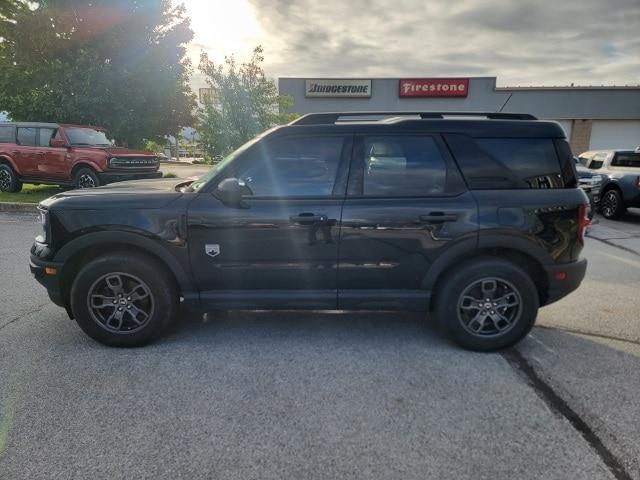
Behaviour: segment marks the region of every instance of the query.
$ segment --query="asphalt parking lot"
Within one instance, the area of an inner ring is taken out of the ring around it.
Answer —
[[[0,213],[0,254],[3,294],[0,306],[0,479],[101,478],[323,479],[344,478],[531,478],[640,479],[640,315],[637,308],[640,289],[640,211],[636,210],[621,222],[602,221],[590,228],[585,254],[590,262],[587,278],[579,290],[567,298],[541,310],[537,328],[514,350],[499,354],[473,354],[452,346],[439,330],[419,315],[391,313],[232,312],[203,318],[185,315],[163,340],[144,349],[122,350],[103,347],[85,336],[63,311],[49,302],[44,290],[31,278],[27,266],[28,250],[38,226],[32,216]]]

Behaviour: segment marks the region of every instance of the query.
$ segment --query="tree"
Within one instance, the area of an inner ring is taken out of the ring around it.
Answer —
[[[254,49],[250,62],[238,65],[234,56],[226,57],[223,65],[215,65],[205,52],[201,53],[199,69],[205,76],[212,93],[204,102],[203,108],[199,111],[197,127],[202,147],[209,157],[228,153],[249,140],[259,133],[276,125],[290,122],[298,115],[285,112],[293,106],[293,99],[288,96],[279,95],[274,81],[266,77],[262,66],[264,59],[262,46]]]
[[[157,138],[165,134],[177,134],[182,126],[192,124],[195,100],[188,83],[191,67],[185,56],[185,46],[193,35],[183,6],[172,7],[170,0],[42,0],[24,7],[21,1],[10,2],[15,8],[9,8],[14,22],[0,22],[0,61],[0,110],[8,111],[12,119],[18,121],[45,121],[99,125],[106,127],[117,140],[132,145],[140,145],[143,138]]]

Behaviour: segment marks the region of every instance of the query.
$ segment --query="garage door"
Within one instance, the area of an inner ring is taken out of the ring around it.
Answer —
[[[571,139],[571,135],[573,120],[553,120],[560,124],[564,131],[567,139]]]
[[[590,145],[590,149],[634,149],[640,145],[640,121],[634,120],[624,120],[620,121],[608,120],[593,120],[592,127]]]

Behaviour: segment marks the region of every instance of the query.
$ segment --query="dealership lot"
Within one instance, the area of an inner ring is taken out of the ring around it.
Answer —
[[[39,227],[32,216],[0,214],[0,243],[4,293],[0,311],[0,479],[41,478],[526,478],[640,478],[640,320],[636,306],[640,282],[640,211],[632,211],[622,223],[601,220],[590,229],[585,255],[591,260],[586,280],[576,294],[541,310],[537,328],[515,351],[504,354],[474,354],[452,346],[442,333],[419,315],[390,313],[355,313],[245,312],[215,314],[205,319],[187,315],[161,342],[144,349],[120,350],[103,347],[88,339],[30,276],[27,266],[28,248]]]

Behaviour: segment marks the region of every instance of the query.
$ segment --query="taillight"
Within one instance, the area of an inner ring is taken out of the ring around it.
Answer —
[[[640,189],[640,177],[639,175],[636,179],[636,186],[639,191]]]
[[[583,246],[586,229],[591,222],[589,216],[591,208],[590,204],[580,204],[578,211],[578,227],[577,231],[578,239]]]

